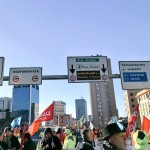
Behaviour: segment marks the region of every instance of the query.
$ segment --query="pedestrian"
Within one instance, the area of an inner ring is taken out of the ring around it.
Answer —
[[[116,123],[111,123],[113,124],[109,124],[104,128],[103,133],[103,137],[104,135],[103,140],[104,140],[103,145],[104,150],[125,150],[126,148],[126,140],[125,136],[123,132],[118,126]]]
[[[62,148],[61,143],[58,137],[52,134],[54,133],[52,132],[51,128],[46,128],[45,132],[44,133],[44,137],[40,143],[41,143],[41,146],[42,150],[61,150]]]
[[[138,130],[134,133],[133,133],[134,147],[136,150],[148,150],[148,143],[149,141],[148,136],[144,131]]]
[[[12,132],[10,127],[6,127],[4,130],[4,134],[5,138],[4,136],[4,141],[6,144],[8,148],[8,149],[12,149],[19,150],[20,148],[20,144],[17,137],[14,136]]]
[[[94,138],[91,130],[89,129],[85,129],[81,131],[82,136],[83,140],[83,142],[82,143],[77,145],[77,150],[94,150],[93,141]]]
[[[65,138],[63,146],[63,150],[70,149],[74,149],[75,147],[76,141],[72,134],[70,129],[66,129],[64,133],[66,134],[66,138]]]
[[[64,142],[64,137],[61,127],[57,126],[55,129],[55,135],[60,139],[61,143],[62,146]]]
[[[32,141],[31,136],[29,133],[25,133],[24,138],[24,143],[23,150],[36,150],[36,146],[34,142]]]
[[[0,150],[7,150],[8,148],[5,142],[3,141],[4,137],[3,133],[0,131]]]

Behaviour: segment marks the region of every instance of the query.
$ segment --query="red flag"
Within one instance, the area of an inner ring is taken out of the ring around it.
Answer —
[[[143,120],[141,128],[141,130],[146,132],[148,135],[150,141],[150,120],[144,116],[143,115]]]
[[[40,122],[52,120],[54,115],[54,103],[51,103],[42,113],[39,117],[35,119],[33,123],[29,126],[28,131],[29,132],[31,136],[37,131],[38,131],[39,126]]]
[[[130,134],[133,130],[134,125],[136,120],[137,120],[137,116],[139,108],[139,103],[135,108],[131,116],[128,121],[128,125],[126,131],[126,136],[127,138],[131,135]]]
[[[34,134],[34,133],[38,131],[40,122],[34,122],[29,126],[28,131],[32,137]]]

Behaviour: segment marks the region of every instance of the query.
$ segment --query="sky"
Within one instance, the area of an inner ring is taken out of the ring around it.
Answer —
[[[67,61],[67,57],[72,56],[82,56],[101,55],[106,56],[111,59],[112,71],[113,74],[120,74],[119,70],[118,61],[150,61],[150,55],[149,51],[150,47],[150,0],[123,0],[125,1],[115,0],[112,1],[108,0],[61,0],[43,0],[45,1],[37,0],[29,0],[21,1],[17,0],[9,1],[0,0],[0,56],[5,57],[4,72],[4,76],[9,76],[9,69],[13,67],[15,68],[20,67],[42,67],[42,75],[68,75]],[[40,112],[44,110],[52,101],[60,100],[66,102],[66,112],[73,115],[75,118],[75,99],[78,99],[82,97],[87,100],[88,108],[88,114],[91,114],[90,109],[89,83],[68,83],[68,80],[44,80],[40,86]],[[117,107],[119,111],[119,116],[125,116],[125,107],[124,96],[125,90],[122,90],[121,81],[118,77],[118,79],[113,79]],[[0,97],[12,97],[12,85],[8,85],[8,81],[4,81],[2,86],[0,88]]]

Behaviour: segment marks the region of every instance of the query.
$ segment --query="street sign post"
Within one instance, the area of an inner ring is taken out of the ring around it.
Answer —
[[[121,77],[122,88],[127,90],[130,89],[150,89],[150,61],[120,61],[119,64],[120,73]]]
[[[37,85],[42,84],[42,68],[40,67],[27,67],[29,68],[23,67],[25,68],[10,68],[9,75],[9,85]]]
[[[4,57],[0,57],[0,86],[2,86],[3,80],[3,76],[4,64]]]
[[[109,81],[108,69],[107,58],[106,56],[90,56],[85,57],[78,56],[80,57],[69,57],[67,58],[68,68],[68,82],[73,83],[85,82],[100,81]]]

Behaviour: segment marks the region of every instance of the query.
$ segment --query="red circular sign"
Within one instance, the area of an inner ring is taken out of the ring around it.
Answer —
[[[36,75],[35,74],[32,78],[33,81],[36,82],[38,81],[39,77]]]
[[[70,81],[75,81],[76,80],[76,76],[72,75],[70,77]]]
[[[19,80],[19,76],[14,76],[13,78],[13,82],[18,82]]]

